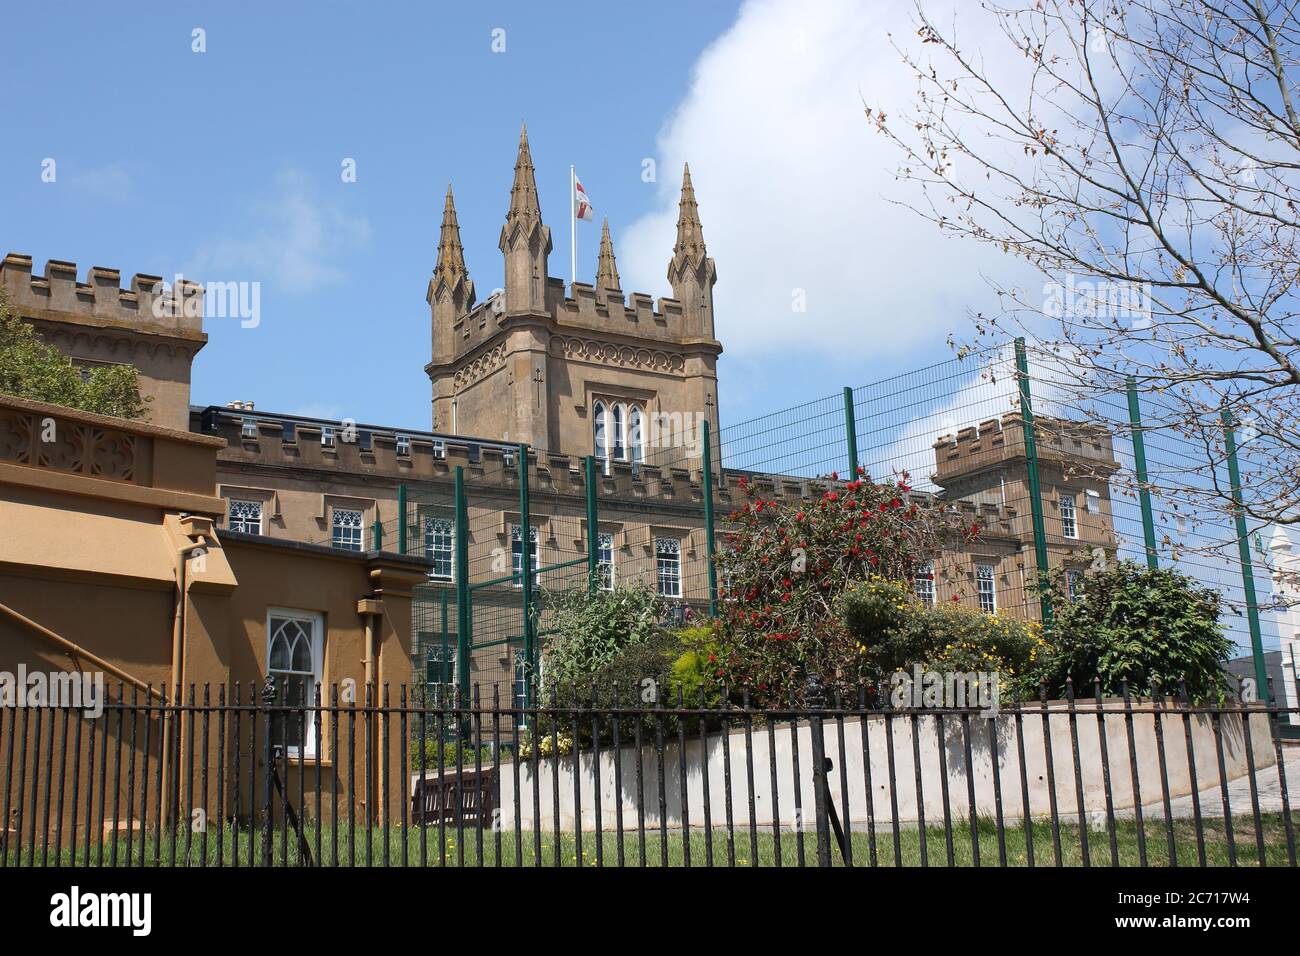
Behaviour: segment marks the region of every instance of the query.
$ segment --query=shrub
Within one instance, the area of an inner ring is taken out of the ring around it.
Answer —
[[[1220,626],[1221,598],[1219,593],[1170,568],[1153,570],[1125,560],[1102,571],[1085,574],[1073,600],[1068,599],[1061,574],[1052,576],[1054,621],[1051,637],[1051,650],[1037,671],[1053,694],[1064,695],[1066,677],[1071,678],[1078,694],[1091,695],[1094,677],[1099,677],[1103,694],[1120,695],[1125,677],[1133,694],[1150,694],[1153,677],[1169,692],[1183,679],[1192,700],[1222,699],[1222,667],[1236,647]]]
[[[549,701],[550,690],[558,686],[588,683],[603,668],[613,662],[624,648],[642,643],[664,633],[661,622],[663,611],[661,598],[649,587],[638,585],[591,593],[584,586],[547,594],[545,598],[556,635],[549,642],[544,666],[545,700]]]
[[[900,580],[909,580],[917,563],[933,556],[952,538],[972,539],[980,533],[979,525],[960,526],[958,516],[907,500],[906,474],[897,482],[874,483],[862,476],[846,483],[814,484],[811,498],[798,501],[764,499],[749,483],[740,483],[746,502],[729,516],[737,529],[725,535],[718,563],[727,586],[722,597],[717,677],[735,690],[747,689],[756,703],[803,701],[808,674],[817,672],[827,688],[853,694],[864,676],[860,656],[835,603],[844,588],[875,575]]]
[[[140,397],[138,371],[131,365],[110,365],[96,367],[83,379],[82,374],[65,356],[41,340],[33,327],[11,311],[4,293],[0,291],[0,393],[100,414],[132,419],[143,417],[148,399]]]
[[[848,630],[852,635],[862,662],[863,681],[872,685],[888,681],[896,671],[910,672],[917,664],[927,671],[950,672],[998,672],[1001,699],[1019,699],[1031,694],[1036,662],[1046,648],[1040,625],[956,604],[930,606],[920,603],[904,583],[876,578],[850,586],[843,594],[839,604]]]
[[[474,769],[476,749],[468,742],[463,742],[459,746],[453,741],[443,741],[427,736],[423,742],[424,756],[423,766],[427,770],[437,770],[440,765],[446,768],[456,768],[459,754],[461,769]],[[412,771],[419,772],[421,765],[421,741],[418,734],[413,737],[410,748],[410,766]],[[483,746],[477,749],[478,758],[482,767],[492,767],[492,754],[489,747]]]

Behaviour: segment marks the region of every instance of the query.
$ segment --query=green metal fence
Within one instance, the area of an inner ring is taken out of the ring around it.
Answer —
[[[1254,654],[1261,698],[1268,693],[1262,653],[1278,640],[1255,589],[1254,567],[1263,557],[1257,532],[1229,507],[1208,505],[1210,491],[1249,480],[1249,454],[1238,455],[1231,420],[1220,422],[1218,444],[1206,444],[1205,431],[1178,426],[1157,388],[1113,394],[1082,387],[1060,356],[1017,340],[712,431],[707,410],[660,418],[622,444],[626,460],[564,457],[529,448],[471,446],[442,479],[403,486],[397,518],[371,529],[383,549],[423,554],[434,562],[430,582],[416,590],[417,675],[431,697],[479,693],[486,703],[532,700],[551,623],[548,607],[553,595],[568,588],[596,588],[642,582],[658,589],[681,616],[714,611],[727,590],[714,560],[746,499],[741,480],[761,496],[795,498],[809,495],[809,481],[838,482],[862,475],[903,481],[909,499],[946,510],[981,528],[977,542],[918,567],[914,586],[925,601],[950,601],[1051,624],[1053,600],[1040,583],[1056,569],[1069,581],[1123,557],[1175,568],[1220,591],[1227,607],[1226,628],[1239,645]],[[1205,499],[1172,492],[1190,478],[1208,492]]]

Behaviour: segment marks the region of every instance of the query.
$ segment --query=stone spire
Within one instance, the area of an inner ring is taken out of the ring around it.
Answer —
[[[668,277],[675,298],[681,302],[688,332],[713,338],[714,333],[712,288],[716,281],[716,270],[713,260],[708,257],[688,163],[684,167],[677,228],[677,239],[668,268]]]
[[[462,304],[465,309],[472,307],[474,300],[473,284],[466,267],[451,184],[447,188],[436,263],[431,288],[435,295],[443,286],[456,297],[459,285],[463,284],[465,300]]]
[[[546,310],[546,285],[548,273],[548,257],[552,247],[550,231],[542,222],[533,166],[526,129],[522,126],[509,207],[498,245],[505,259],[504,279],[506,312],[514,314],[543,314]]]
[[[677,241],[674,247],[674,256],[670,272],[684,263],[696,264],[706,255],[706,251],[698,208],[689,169],[689,164],[685,163],[679,208],[679,216],[677,224]]]
[[[514,170],[514,179],[511,191],[511,200],[507,218],[507,225],[518,223],[532,224],[541,222],[541,215],[535,179],[535,172],[529,146],[526,127],[522,124],[517,159]]]
[[[603,290],[621,290],[620,282],[607,217],[603,223],[599,252],[595,286],[598,297]]]

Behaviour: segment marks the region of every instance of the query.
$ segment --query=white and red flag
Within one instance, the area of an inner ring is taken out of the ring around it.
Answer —
[[[594,221],[594,210],[591,202],[581,182],[574,177],[574,215],[577,220]]]

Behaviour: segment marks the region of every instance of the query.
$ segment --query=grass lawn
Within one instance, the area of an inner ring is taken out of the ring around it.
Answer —
[[[424,831],[379,828],[370,831],[370,866],[388,865],[401,866],[404,841],[407,865],[421,865],[421,836],[428,866],[589,866],[618,864],[618,838],[614,832],[603,833],[599,842],[594,831],[581,834],[523,831],[518,849],[514,832],[431,827]],[[888,825],[876,829],[873,841],[863,826],[854,828],[850,836],[854,865],[949,866],[949,846],[943,827],[912,828],[900,828],[897,835]],[[800,834],[788,829],[775,836],[769,827],[751,834],[747,826],[729,836],[723,828],[712,832],[712,861],[714,866],[774,866],[779,856],[782,867],[800,865]],[[633,829],[622,838],[624,865],[642,865],[679,867],[689,865],[707,865],[709,845],[702,828],[692,828],[688,841],[680,831],[646,831],[643,842]],[[260,862],[265,835],[228,827],[208,830],[205,850],[201,833],[179,833],[174,851],[177,865],[218,865],[218,843],[222,865],[230,866],[237,846],[239,863]],[[977,846],[980,866],[1000,866],[999,835],[992,819],[979,821],[974,838],[968,823],[954,823],[951,833],[952,865],[973,866]],[[367,866],[365,832],[358,828],[354,844],[345,826],[320,833],[321,858],[328,864]],[[1265,865],[1289,866],[1285,820],[1280,812],[1261,816]],[[132,839],[129,865],[169,865],[172,849],[169,834],[145,833],[144,855],[138,831]],[[1201,831],[1207,866],[1230,865],[1228,835],[1222,819],[1205,819]],[[1145,846],[1148,866],[1170,866],[1169,831],[1162,817],[1145,820]],[[1115,827],[1115,853],[1119,866],[1141,866],[1139,833],[1135,820],[1117,820]],[[1260,866],[1254,819],[1248,815],[1232,819],[1238,865]],[[1180,866],[1199,866],[1197,830],[1192,820],[1173,820],[1175,862]],[[1033,858],[1036,866],[1057,865],[1051,822],[1035,821],[1032,828]],[[1027,866],[1030,858],[1024,826],[1009,824],[1002,834],[1007,866]],[[299,865],[303,859],[295,834],[276,828],[271,840],[273,865]],[[1082,866],[1082,843],[1077,823],[1061,823],[1059,831],[1061,865]],[[1112,866],[1111,833],[1104,827],[1086,830],[1091,866]],[[79,838],[75,858],[66,845],[60,853],[36,845],[35,865],[86,865],[84,845]],[[807,830],[802,839],[804,865],[816,864],[816,834]],[[127,838],[123,832],[116,843],[116,865],[128,865]],[[102,847],[103,866],[115,865],[112,839]],[[317,832],[309,825],[304,835],[315,858]],[[101,846],[91,846],[89,865],[100,866]],[[1300,837],[1300,814],[1292,813],[1292,831]],[[22,847],[22,865],[30,865],[32,847]],[[837,845],[831,854],[835,865],[843,865]],[[0,862],[13,866],[15,847]]]

